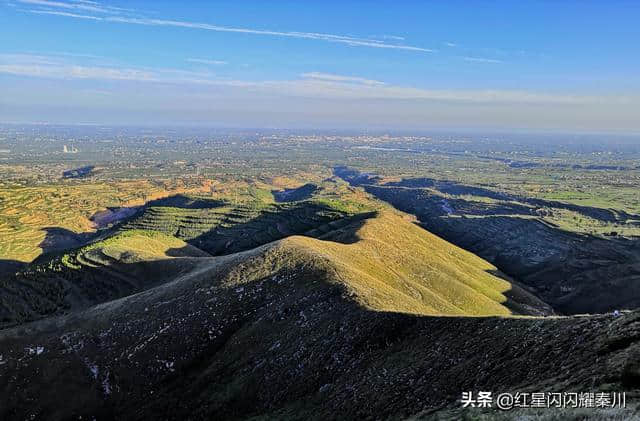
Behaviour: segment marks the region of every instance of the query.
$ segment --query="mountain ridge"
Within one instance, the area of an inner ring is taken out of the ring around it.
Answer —
[[[460,390],[543,390],[551,386],[567,390],[640,385],[640,371],[631,364],[639,348],[640,315],[634,313],[621,316],[561,317],[436,317],[372,309],[341,279],[335,279],[325,257],[299,247],[327,242],[295,236],[230,256],[196,258],[206,263],[172,281],[144,291],[77,312],[0,331],[0,345],[3,350],[0,369],[0,417],[10,419],[31,416],[55,420],[81,417],[139,419],[155,416],[167,419],[253,419],[258,416],[281,419],[372,418],[404,418],[457,409]],[[66,406],[58,404],[63,396],[75,396]]]

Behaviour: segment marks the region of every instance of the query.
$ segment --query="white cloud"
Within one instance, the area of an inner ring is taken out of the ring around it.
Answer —
[[[267,95],[268,97],[281,96],[335,100],[356,99],[372,100],[376,99],[389,100],[425,100],[439,102],[466,103],[491,103],[554,104],[570,106],[593,104],[637,104],[639,99],[635,97],[611,96],[589,96],[558,93],[550,93],[504,90],[434,90],[415,87],[392,85],[380,81],[358,77],[316,72],[303,73],[300,79],[255,81],[226,79],[217,78],[214,74],[205,72],[193,72],[176,69],[158,68],[154,69],[92,65],[79,65],[68,61],[62,57],[50,57],[38,55],[0,54],[0,73],[32,77],[75,80],[80,79],[107,80],[165,84],[222,87]]]
[[[506,103],[574,105],[604,103],[629,103],[632,99],[619,97],[603,97],[545,93],[521,91],[497,90],[433,90],[415,87],[409,87],[385,84],[379,85],[364,84],[338,80],[303,79],[288,81],[268,81],[256,83],[255,88],[296,96],[312,98],[339,99],[352,99],[423,100],[460,103]]]
[[[98,56],[93,56],[77,54],[58,53],[51,56],[27,54],[0,54],[0,73],[22,76],[62,79],[125,80],[143,82],[165,82],[169,83],[203,81],[213,77],[212,73],[193,72],[163,68],[157,69],[139,68],[101,64]],[[77,60],[88,58],[91,64],[78,64]]]
[[[468,62],[483,63],[487,63],[496,64],[503,63],[503,61],[494,59],[475,57],[463,57],[463,60]]]
[[[387,44],[377,40],[330,34],[309,32],[289,32],[262,30],[243,28],[228,27],[202,23],[157,19],[137,18],[115,17],[106,17],[104,20],[115,22],[154,26],[168,26],[207,30],[211,31],[239,33],[274,36],[307,39],[320,40],[345,44],[353,46],[364,46],[376,48],[383,48],[428,52],[432,52],[435,50],[414,46],[394,44]]]
[[[378,40],[331,34],[310,32],[257,30],[259,29],[229,27],[195,22],[160,19],[128,17],[122,16],[98,16],[61,11],[51,10],[34,9],[26,11],[32,13],[62,16],[79,19],[85,19],[98,21],[153,26],[164,26],[197,29],[219,32],[241,33],[259,35],[305,39],[319,40],[349,45],[385,49],[403,50],[421,52],[435,52],[435,50],[421,47],[402,44],[391,44]],[[39,5],[45,3],[51,6],[55,3],[66,9],[78,10],[77,4],[54,2],[47,0],[20,0],[26,3],[34,2]]]
[[[186,61],[194,63],[210,65],[227,65],[228,63],[227,61],[217,60],[204,59],[196,58],[187,58]]]
[[[102,21],[104,18],[94,16],[86,15],[82,15],[74,13],[68,12],[59,11],[37,10],[28,10],[29,13],[42,14],[62,16],[83,19],[87,19],[91,20]]]
[[[457,47],[457,44],[452,42],[446,42],[443,44],[449,47]]]
[[[373,38],[388,39],[389,39],[397,41],[404,41],[405,39],[405,37],[393,35],[379,35],[381,36],[376,36]]]
[[[132,10],[111,6],[104,6],[97,2],[92,1],[76,0],[68,2],[51,0],[15,0],[19,3],[33,5],[43,7],[55,8],[69,10],[107,14],[111,14]]]
[[[362,84],[367,85],[384,85],[384,82],[358,77],[346,76],[330,74],[318,72],[311,72],[309,73],[305,73],[301,75],[303,78],[320,80],[338,82],[350,82]]]
[[[82,79],[126,80],[145,81],[160,81],[155,79],[153,73],[135,69],[98,67],[80,66],[63,66],[57,65],[27,64],[0,64],[0,73],[4,73],[16,75],[42,77],[49,78]]]

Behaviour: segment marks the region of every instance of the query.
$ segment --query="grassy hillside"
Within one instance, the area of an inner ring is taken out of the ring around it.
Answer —
[[[571,204],[524,198],[483,188],[421,178],[409,179],[381,184],[377,178],[351,170],[337,169],[338,173],[353,184],[360,185],[369,193],[402,211],[415,215],[425,229],[485,259],[529,288],[536,295],[563,314],[601,313],[621,309],[634,309],[640,306],[640,237],[603,236],[583,232],[570,225],[559,225],[557,218],[573,213],[581,217],[574,222],[579,223],[583,218],[597,221],[610,231],[632,216],[620,211],[582,206]]]
[[[507,313],[509,284],[483,272],[493,267],[421,230],[395,212],[383,211],[377,217],[358,221],[320,239],[291,237],[250,250],[221,257],[171,258],[153,262],[201,261],[171,282],[72,314],[0,331],[0,418],[21,419],[28,415],[48,419],[87,417],[129,419],[156,417],[167,419],[401,419],[416,415],[428,419],[436,412],[458,410],[461,390],[532,391],[638,390],[640,376],[636,361],[640,351],[638,315],[563,318],[499,317],[427,317],[423,315],[451,306],[479,313]],[[453,301],[440,284],[471,294],[483,307],[466,307],[466,301]],[[443,275],[428,274],[442,264],[450,269]],[[388,263],[374,264],[378,255],[390,255]],[[536,302],[523,292],[520,301]],[[408,244],[415,244],[415,253],[403,249]],[[64,405],[58,403],[70,395],[75,397]]]
[[[105,255],[121,260],[123,253],[133,253],[139,257],[139,260],[147,260],[160,259],[168,257],[204,257],[209,255],[177,238],[160,233],[140,230],[130,230],[118,234],[118,235],[89,246],[86,250],[96,249],[100,248]]]
[[[195,269],[208,254],[176,238],[162,233],[138,230],[124,232],[28,267],[11,277],[0,279],[0,327],[74,310],[128,295],[177,278],[181,275]]]
[[[63,182],[35,187],[0,187],[0,260],[12,260],[30,262],[42,253],[77,246],[82,243],[84,234],[93,232],[95,227],[90,217],[108,207],[139,206],[150,200],[188,191],[197,191],[201,189],[186,189],[181,186],[140,180],[133,181],[106,183],[85,183]]]
[[[51,251],[28,266],[21,268],[18,262],[3,265],[14,271],[12,275],[0,275],[0,326],[7,326],[88,306],[133,293],[172,279],[197,263],[186,260],[161,263],[168,257],[198,257],[227,254],[247,250],[293,234],[320,236],[368,216],[362,203],[343,202],[326,197],[296,203],[276,204],[255,201],[232,205],[225,201],[206,197],[175,195],[153,200],[134,210],[123,224],[88,235],[81,242],[72,231],[63,231],[60,235],[73,236],[77,241],[66,244],[67,252]]]
[[[268,204],[261,202],[253,202],[245,204],[230,204],[213,201],[204,201],[196,206],[191,203],[173,203],[168,200],[160,200],[148,205],[143,213],[125,225],[121,230],[140,229],[161,232],[175,236],[213,255],[228,254],[249,249],[295,234],[305,234],[312,230],[327,231],[331,229],[327,224],[354,216],[360,209],[351,209],[338,202],[320,199],[286,204]]]
[[[418,314],[478,315],[519,313],[524,314],[548,313],[550,309],[532,295],[505,278],[501,278],[496,268],[480,258],[449,243],[417,226],[406,218],[392,211],[382,211],[377,217],[364,220],[355,233],[332,233],[322,237],[332,241],[321,241],[304,237],[288,237],[283,244],[330,261],[338,278],[348,286],[367,307],[379,310],[404,312]],[[341,244],[352,240],[352,244]]]
[[[416,226],[413,222],[390,210],[350,215],[344,204],[340,209],[330,201],[323,200],[256,209],[248,216],[250,208],[207,207],[183,208],[153,206],[113,235],[29,267],[12,277],[0,281],[0,325],[8,326],[43,317],[70,311],[131,294],[174,279],[207,264],[208,251],[219,254],[249,250],[291,233],[302,232],[308,237],[292,236],[275,245],[279,248],[290,247],[289,258],[296,260],[296,253],[323,259],[327,264],[327,270],[356,294],[360,302],[374,309],[422,314],[495,315],[551,313],[550,308],[510,281],[499,277],[496,268],[481,259],[450,244]],[[203,245],[201,249],[164,232],[139,229],[140,225],[185,235],[192,244]]]

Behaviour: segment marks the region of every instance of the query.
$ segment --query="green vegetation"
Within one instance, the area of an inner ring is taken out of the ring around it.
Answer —
[[[362,304],[371,309],[426,314],[508,315],[512,313],[537,314],[551,311],[547,306],[509,280],[501,279],[495,267],[419,228],[410,220],[362,196],[362,192],[346,189],[344,202],[328,197],[337,193],[331,189],[310,200],[275,204],[250,202],[232,206],[226,203],[201,197],[175,196],[150,202],[140,213],[116,228],[102,232],[87,244],[36,263],[1,283],[12,295],[5,295],[5,323],[9,324],[85,305],[109,300],[174,279],[179,274],[200,270],[208,265],[217,266],[211,255],[235,256],[238,252],[251,251],[270,243],[284,254],[277,266],[270,266],[263,276],[269,276],[287,261],[308,265],[319,258],[323,259],[323,272],[340,274],[333,280],[352,290]],[[10,304],[11,296],[27,297],[17,306]]]
[[[121,230],[138,229],[162,232],[182,239],[197,247],[214,255],[227,254],[253,248],[290,235],[307,233],[312,230],[323,230],[322,226],[367,210],[367,206],[363,204],[345,203],[328,199],[316,199],[308,201],[274,204],[265,203],[261,201],[244,203],[237,205],[219,205],[214,203],[209,207],[175,207],[163,206],[163,201],[158,201],[145,209],[143,213],[123,226]]]
[[[0,386],[0,416],[42,417],[53,411],[61,419],[106,415],[116,418],[170,414],[172,418],[277,419],[439,419],[484,419],[485,412],[461,413],[459,399],[462,390],[508,391],[628,391],[628,402],[638,388],[637,361],[639,315],[576,317],[423,317],[435,310],[507,315],[509,305],[518,304],[530,310],[541,303],[526,293],[517,296],[518,286],[492,275],[493,266],[414,225],[406,215],[386,209],[376,215],[344,226],[323,240],[294,236],[241,253],[220,257],[175,258],[151,262],[163,272],[184,262],[171,280],[120,300],[110,301],[58,319],[41,321],[23,328],[0,331],[0,344],[5,364],[0,365]],[[137,232],[101,244],[121,246],[126,241],[162,240],[165,236]],[[126,266],[130,278],[117,278],[124,283],[136,278],[135,266]],[[101,286],[97,278],[83,277],[94,289]],[[634,414],[630,410],[605,412],[615,416]],[[76,398],[60,406],[61,398],[72,393]],[[582,415],[582,411],[562,411],[560,415]]]
[[[606,187],[601,185],[599,189],[596,185],[595,188],[584,189],[580,191],[572,190],[560,190],[541,194],[541,197],[552,200],[558,200],[585,206],[619,209],[631,213],[640,214],[640,197],[635,187],[614,186]]]
[[[325,259],[339,275],[336,280],[353,290],[358,300],[371,309],[419,314],[482,315],[538,312],[542,313],[551,311],[547,306],[512,282],[497,276],[498,272],[496,268],[474,255],[448,243],[416,226],[404,217],[391,211],[383,211],[373,218],[365,219],[356,231],[326,236],[333,241],[321,242],[313,238],[299,237],[288,237],[282,244],[290,247],[293,253],[302,253]],[[346,244],[352,236],[356,241]]]
[[[79,155],[60,157],[46,151],[32,155],[40,143],[10,140],[19,153],[0,168],[0,418],[118,419],[156,417],[182,419],[508,419],[512,418],[579,419],[591,415],[583,411],[521,412],[462,411],[458,401],[462,390],[519,391],[628,391],[636,397],[640,386],[640,315],[627,310],[640,307],[640,199],[637,192],[640,171],[634,155],[577,152],[462,136],[415,137],[270,134],[266,135],[195,136],[167,140],[145,135],[122,145],[118,131],[118,142],[87,139]],[[100,169],[83,180],[60,180],[61,171],[98,162]],[[621,419],[636,415],[632,410],[593,412]]]
[[[362,187],[369,193],[403,211],[413,214],[427,230],[486,259],[525,285],[535,294],[563,314],[606,312],[615,309],[632,309],[640,305],[640,275],[637,264],[640,258],[640,250],[633,235],[638,227],[628,220],[633,216],[619,210],[589,207],[514,195],[481,187],[422,178],[391,180],[364,177],[356,171],[339,168],[336,172],[354,185]],[[474,200],[483,196],[486,200]]]
[[[63,265],[71,269],[80,270],[85,265],[96,267],[96,263],[109,265],[114,263],[113,259],[118,262],[126,259],[126,263],[164,259],[172,257],[205,257],[209,255],[177,238],[165,234],[161,232],[133,229],[119,232],[114,235],[82,247],[69,253],[65,253],[60,259]],[[96,255],[102,255],[105,259],[98,261],[94,260]],[[95,251],[99,253],[90,253]]]
[[[60,248],[77,246],[81,241],[78,235],[95,232],[95,224],[89,219],[98,212],[110,207],[140,206],[147,201],[180,193],[187,190],[176,185],[151,183],[147,181],[128,181],[113,183],[62,183],[33,187],[0,188],[0,259],[6,259],[29,262],[41,254],[42,250],[50,251],[60,245]],[[47,228],[61,228],[51,238],[47,238]],[[189,191],[199,191],[195,188]]]
[[[367,205],[353,200],[343,200],[327,198],[320,198],[313,201],[313,203],[326,207],[335,211],[340,212],[347,214],[353,214],[367,211],[371,209],[371,205]]]
[[[273,195],[269,189],[256,187],[252,187],[249,189],[249,193],[254,200],[259,202],[268,203],[273,203],[274,199]]]

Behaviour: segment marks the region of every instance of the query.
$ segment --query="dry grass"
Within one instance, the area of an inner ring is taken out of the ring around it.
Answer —
[[[547,306],[514,284],[493,274],[496,268],[484,260],[425,231],[394,211],[381,211],[376,218],[368,219],[356,233],[359,240],[351,245],[299,236],[289,237],[277,243],[276,249],[284,255],[283,260],[325,261],[334,281],[344,283],[363,305],[376,310],[401,312],[426,315],[513,315],[512,307],[507,306],[507,293],[520,304],[543,310]]]
[[[43,228],[50,227],[62,228],[77,233],[90,232],[94,230],[94,225],[89,218],[95,213],[109,207],[132,206],[143,205],[146,201],[186,192],[186,190],[178,186],[168,186],[142,180],[113,183],[79,184],[62,184],[34,187],[6,188],[0,190],[0,259],[30,262],[42,253],[40,245],[45,238]]]

